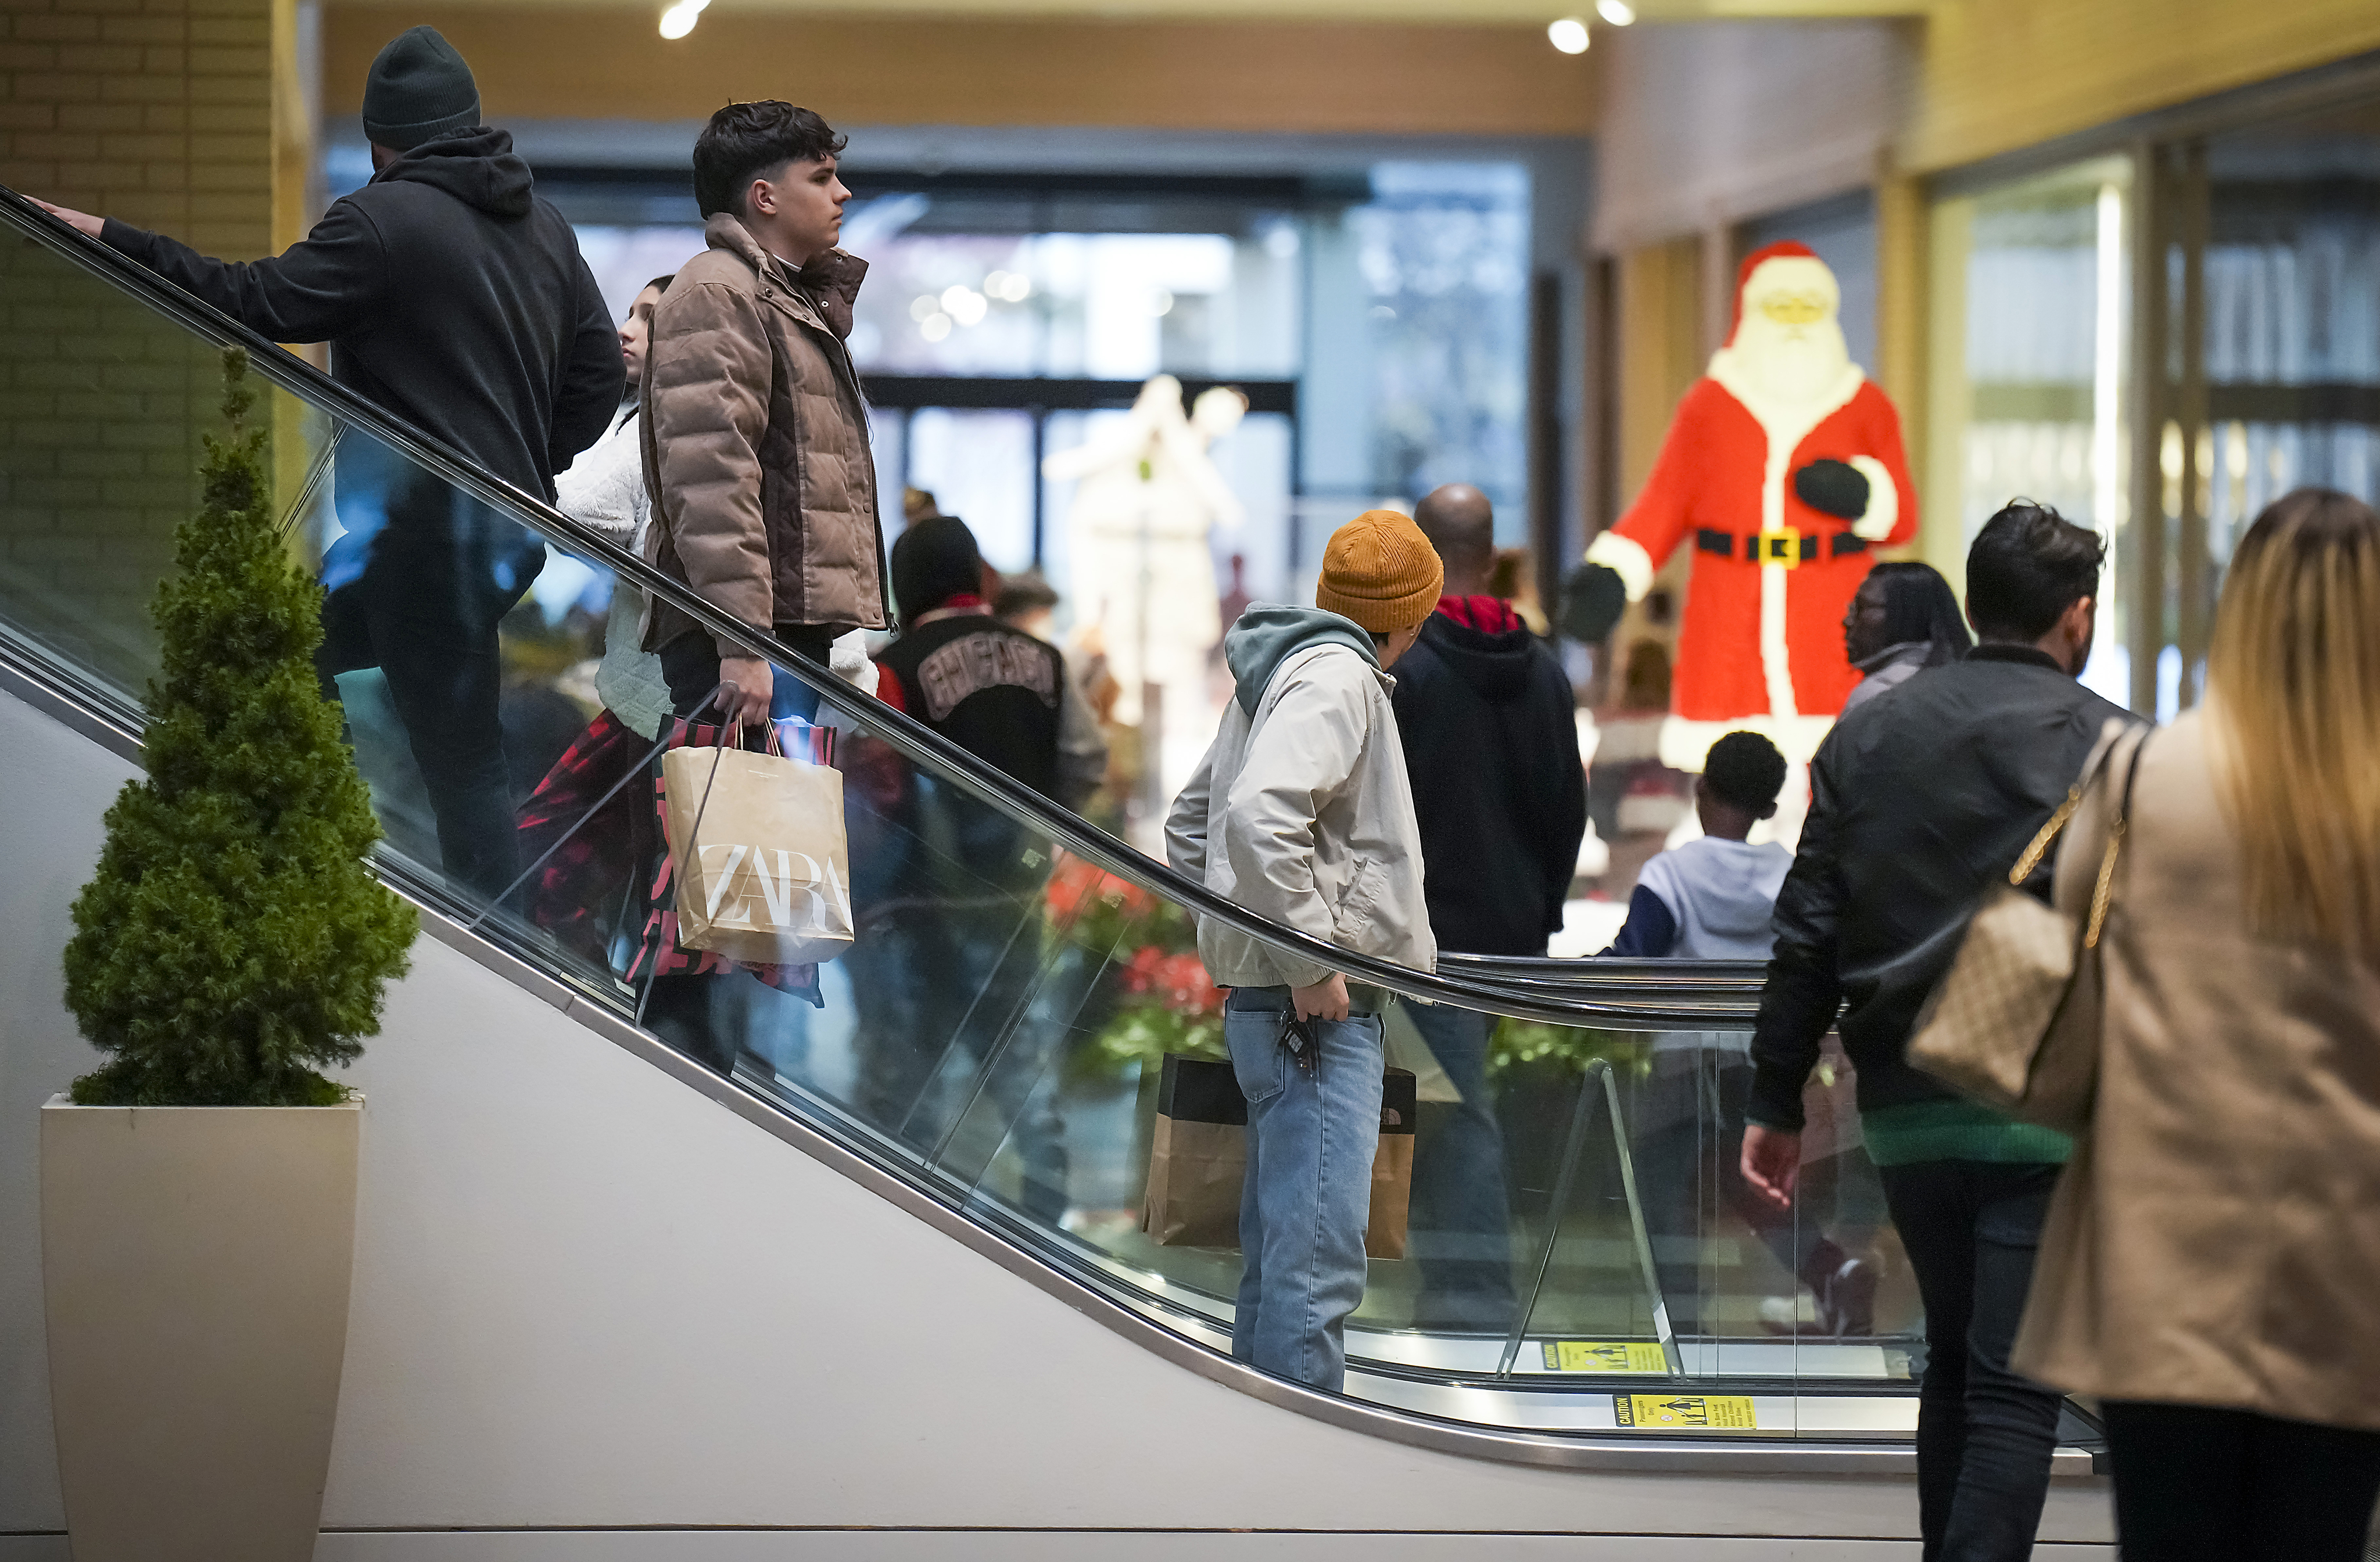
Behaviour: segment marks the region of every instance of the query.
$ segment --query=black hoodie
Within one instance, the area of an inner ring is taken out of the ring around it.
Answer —
[[[1430,923],[1442,950],[1496,955],[1539,955],[1559,926],[1587,818],[1572,689],[1558,660],[1525,627],[1488,635],[1435,612],[1424,624],[1418,643],[1395,664],[1393,703],[1404,749],[1425,859],[1425,890]]]
[[[482,127],[449,133],[413,149],[359,189],[335,202],[307,237],[278,258],[241,263],[207,259],[176,241],[109,220],[103,242],[278,343],[331,342],[333,377],[379,406],[450,443],[515,486],[551,500],[553,476],[603,432],[625,391],[624,366],[613,323],[567,223],[552,204],[533,195],[531,172],[504,132]]]

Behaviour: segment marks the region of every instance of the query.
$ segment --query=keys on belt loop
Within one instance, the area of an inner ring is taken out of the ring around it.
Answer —
[[[1279,1044],[1288,1048],[1302,1071],[1311,1077],[1316,1076],[1318,1063],[1318,1047],[1308,1021],[1298,1016],[1293,1007],[1282,1011]]]

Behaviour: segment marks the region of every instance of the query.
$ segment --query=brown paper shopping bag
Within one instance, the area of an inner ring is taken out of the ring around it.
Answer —
[[[1372,1258],[1401,1259],[1405,1255],[1417,1109],[1417,1077],[1412,1071],[1392,1067],[1384,1071],[1380,1133],[1372,1170],[1372,1190],[1365,1251]]]
[[[1236,1249],[1239,1245],[1239,1215],[1245,1170],[1246,1105],[1230,1064],[1170,1054],[1163,1058],[1142,1226],[1159,1245]]]
[[[1245,1165],[1246,1104],[1231,1064],[1170,1054],[1164,1056],[1141,1228],[1160,1245],[1230,1249],[1239,1248],[1239,1216]],[[1380,1138],[1374,1163],[1366,1252],[1373,1258],[1400,1259],[1405,1254],[1416,1101],[1415,1077],[1410,1070],[1384,1070]]]
[[[682,944],[752,964],[795,964],[832,960],[851,946],[854,932],[841,773],[832,768],[730,747],[682,747],[666,753],[662,764],[670,850],[675,861],[676,909]]]

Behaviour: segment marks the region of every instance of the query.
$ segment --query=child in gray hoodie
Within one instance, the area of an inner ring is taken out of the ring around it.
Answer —
[[[1440,593],[1442,568],[1431,545],[1407,516],[1372,510],[1340,528],[1327,544],[1315,608],[1251,605],[1223,642],[1237,690],[1214,743],[1171,810],[1165,833],[1172,865],[1239,906],[1330,944],[1427,972],[1437,960],[1424,898],[1421,848],[1385,671],[1413,644]],[[1204,921],[1198,947],[1213,980],[1227,989],[1225,1039],[1248,1109],[1247,1162],[1240,1221],[1245,1265],[1234,1319],[1233,1355],[1284,1377],[1335,1392],[1344,1384],[1343,1322],[1364,1297],[1371,1165],[1378,1136],[1382,1075],[1381,998],[1319,962]]]
[[[1777,897],[1794,858],[1779,844],[1751,845],[1747,839],[1754,825],[1775,815],[1787,764],[1772,742],[1755,732],[1730,732],[1713,745],[1694,791],[1704,836],[1656,855],[1641,869],[1625,923],[1606,956],[1710,960],[1767,960],[1775,939],[1771,925]]]
[[[1814,1212],[1780,1210],[1749,1196],[1738,1163],[1751,1076],[1750,1032],[1669,1031],[1653,1041],[1653,1067],[1637,1106],[1637,1159],[1657,1262],[1673,1323],[1681,1334],[1718,1334],[1748,1323],[1720,1292],[1747,1277],[1721,1281],[1696,1260],[1720,1199],[1813,1293],[1815,1326],[1800,1324],[1792,1297],[1759,1298],[1752,1307],[1765,1326],[1783,1331],[1860,1337],[1872,1331],[1877,1271],[1831,1239]],[[1766,961],[1772,951],[1774,904],[1793,858],[1782,845],[1748,843],[1753,824],[1773,816],[1788,766],[1774,744],[1757,733],[1730,732],[1712,746],[1695,793],[1705,836],[1654,856],[1640,873],[1626,923],[1607,955],[1706,960]]]

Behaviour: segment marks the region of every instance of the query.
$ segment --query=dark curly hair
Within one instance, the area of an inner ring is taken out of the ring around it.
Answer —
[[[1729,733],[1712,745],[1705,762],[1704,778],[1719,798],[1759,817],[1775,804],[1787,776],[1787,761],[1774,744],[1762,734],[1747,730]]]
[[[715,112],[695,143],[693,157],[695,192],[699,211],[706,219],[720,212],[741,215],[743,196],[754,179],[770,175],[793,161],[820,161],[840,155],[848,141],[814,112],[776,99],[729,104]]]

